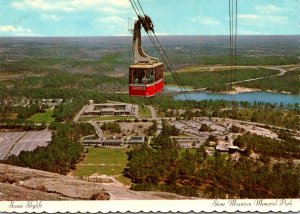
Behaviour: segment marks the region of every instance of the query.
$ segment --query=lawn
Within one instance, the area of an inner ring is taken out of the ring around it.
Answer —
[[[74,173],[75,176],[89,176],[95,173],[102,175],[114,176],[118,180],[123,183],[128,185],[130,183],[129,179],[125,178],[122,174],[123,171],[126,166],[127,162],[127,156],[126,152],[130,149],[112,148],[101,148],[89,147],[89,150],[84,159],[80,164],[78,164],[76,169]]]
[[[53,116],[53,111],[52,109],[48,109],[43,113],[36,113],[31,116],[28,120],[33,121],[35,123],[40,123],[44,122],[49,123],[54,122],[55,118]]]
[[[142,118],[151,118],[152,117],[151,112],[149,108],[144,106],[142,108],[140,105],[139,110],[139,116]]]

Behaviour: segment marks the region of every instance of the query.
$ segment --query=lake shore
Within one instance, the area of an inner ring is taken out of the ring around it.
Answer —
[[[221,92],[219,93],[232,94],[237,94],[241,93],[254,92],[261,91],[260,89],[254,88],[250,88],[237,86],[233,89],[235,90]]]
[[[291,92],[283,91],[266,90],[262,90],[257,88],[252,88],[236,86],[234,89],[235,90],[225,91],[221,91],[215,92],[208,90],[206,89],[208,88],[201,88],[193,89],[192,87],[188,86],[182,86],[182,88],[184,91],[185,92],[205,92],[212,93],[227,94],[231,95],[236,94],[254,92],[260,92],[258,91],[264,92],[277,93],[293,95]],[[179,89],[181,88],[176,85],[166,85],[165,88],[170,93],[174,93],[174,94],[183,92]]]

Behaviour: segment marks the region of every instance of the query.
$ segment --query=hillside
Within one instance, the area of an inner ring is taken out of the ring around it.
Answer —
[[[103,200],[111,199],[114,200],[124,200],[129,199],[134,200],[168,199],[186,199],[184,197],[169,193],[149,192],[137,192],[129,190],[127,188],[114,185],[109,183],[105,184],[83,181],[68,176],[64,176],[53,173],[8,165],[0,164],[0,201],[32,200],[89,200],[94,193],[98,194],[98,199]]]

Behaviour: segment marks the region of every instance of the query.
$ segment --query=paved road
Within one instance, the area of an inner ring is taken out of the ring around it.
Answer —
[[[275,70],[279,71],[279,73],[274,75],[266,76],[265,76],[254,78],[244,80],[236,81],[228,83],[227,84],[227,85],[239,83],[247,82],[263,79],[269,78],[277,76],[281,76],[287,73],[287,70],[281,68],[273,67],[261,67],[263,68],[271,70]]]
[[[80,117],[83,113],[88,107],[90,105],[85,105],[75,117],[73,120],[73,122],[77,122],[78,121]]]
[[[147,107],[149,108],[151,112],[152,120],[157,120],[156,111],[154,107],[150,106]]]
[[[161,133],[163,128],[162,125],[162,121],[160,120],[156,120],[157,124],[157,128],[158,128],[156,133],[155,136],[157,136]]]
[[[292,71],[300,68],[300,67],[295,67],[290,69],[287,71]]]
[[[102,140],[104,137],[102,129],[100,128],[97,122],[92,121],[91,123],[94,127],[97,134],[99,138],[99,139],[96,140]]]

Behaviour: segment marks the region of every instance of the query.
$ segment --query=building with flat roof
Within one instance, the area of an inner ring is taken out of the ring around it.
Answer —
[[[128,143],[129,144],[143,144],[145,141],[145,136],[133,136],[129,138]]]
[[[99,104],[95,104],[91,103],[84,111],[83,114],[86,115],[101,115],[106,116],[104,115],[115,116],[130,116],[135,115],[135,106],[131,104],[121,103],[109,103]]]
[[[101,143],[101,146],[107,146],[120,147],[124,145],[124,138],[122,137],[115,138],[113,137],[111,138],[104,138]]]
[[[199,141],[200,140],[196,137],[192,136],[171,136],[171,139],[174,140],[179,143],[198,143]]]
[[[101,138],[96,139],[90,138],[86,138],[82,140],[82,144],[86,146],[90,146],[94,145],[106,147],[120,147],[124,146],[124,143],[125,141],[123,137],[106,137],[108,138],[99,139]]]
[[[221,153],[228,153],[229,151],[228,145],[220,144],[216,146],[216,151],[219,151]]]

